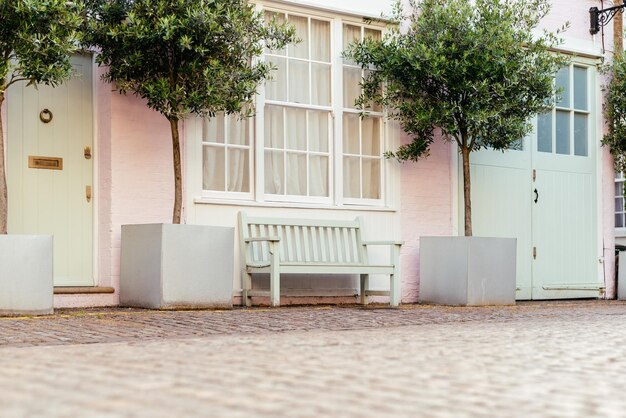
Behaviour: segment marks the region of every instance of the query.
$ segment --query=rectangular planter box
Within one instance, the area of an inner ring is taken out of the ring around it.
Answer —
[[[120,302],[122,306],[162,309],[186,308],[192,309],[232,307],[233,287],[234,228],[196,225],[144,224],[142,225],[122,225],[120,296]]]
[[[515,305],[516,283],[516,238],[464,237],[420,237],[420,279],[419,298],[420,302],[466,306],[497,305]]]
[[[0,236],[0,315],[44,315],[53,313],[53,236],[33,235],[4,235]]]

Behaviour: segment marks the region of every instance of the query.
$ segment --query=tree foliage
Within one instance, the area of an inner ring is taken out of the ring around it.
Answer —
[[[81,33],[80,28],[83,21],[81,14],[83,9],[81,3],[64,0],[0,0],[0,106],[4,102],[7,89],[16,82],[25,81],[31,84],[45,84],[55,86],[72,75],[70,56],[80,50]],[[8,204],[4,160],[4,139],[2,133],[2,122],[0,118],[0,233],[6,233]]]
[[[218,112],[246,114],[259,84],[270,76],[271,66],[256,59],[262,54],[264,47],[279,48],[294,40],[294,30],[285,24],[265,21],[263,15],[245,0],[90,0],[90,21],[87,32],[88,43],[100,49],[96,62],[107,67],[103,79],[116,85],[120,93],[131,92],[146,100],[148,106],[164,115],[170,122],[174,144],[175,204],[173,222],[179,224],[182,190],[178,144],[178,121],[192,114],[212,117]]]
[[[559,30],[537,34],[535,30],[550,8],[549,0],[423,0],[418,3],[411,0],[407,16],[398,0],[393,18],[397,24],[383,40],[366,39],[350,46],[346,54],[365,68],[373,69],[363,83],[363,93],[356,103],[365,109],[372,101],[387,106],[390,117],[399,121],[404,130],[411,136],[413,141],[386,155],[401,160],[415,161],[427,156],[437,129],[443,139],[456,142],[463,157],[465,200],[465,233],[471,236],[471,212],[469,166],[469,153],[484,148],[507,150],[532,130],[531,117],[553,106],[554,87],[553,76],[566,59],[549,51],[559,43]]]
[[[606,118],[608,122],[608,131],[605,135],[602,142],[604,146],[608,146],[614,158],[615,166],[616,171],[626,171],[626,60],[623,53],[614,57],[614,62],[605,69],[610,75],[610,79],[605,89],[606,94],[604,107]]]

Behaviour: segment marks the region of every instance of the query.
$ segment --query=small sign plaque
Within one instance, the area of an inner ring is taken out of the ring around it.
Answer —
[[[58,157],[29,156],[29,168],[43,169],[58,170],[63,170],[63,159]]]

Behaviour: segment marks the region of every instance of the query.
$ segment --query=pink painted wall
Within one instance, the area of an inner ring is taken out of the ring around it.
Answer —
[[[116,288],[119,282],[120,263],[121,225],[135,223],[158,223],[171,222],[173,202],[173,187],[172,148],[169,122],[160,114],[147,108],[144,101],[133,96],[123,96],[114,91],[111,97],[112,118],[111,127],[111,202],[110,206],[111,232],[110,236],[111,246],[111,258],[110,262],[111,282]]]
[[[429,157],[416,163],[407,162],[403,164],[401,172],[400,207],[402,238],[405,242],[401,252],[403,302],[417,302],[419,294],[419,236],[452,235],[452,211],[451,144],[443,141],[436,141],[432,147]],[[404,142],[409,141],[405,134]]]

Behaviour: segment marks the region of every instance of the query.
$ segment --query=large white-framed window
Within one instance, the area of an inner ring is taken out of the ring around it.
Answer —
[[[367,109],[364,118],[353,103],[361,91],[359,84],[365,74],[358,66],[344,59],[341,54],[349,42],[369,37],[381,38],[385,26],[379,23],[365,24],[361,18],[338,15],[302,7],[260,1],[257,5],[268,20],[287,21],[294,26],[300,42],[280,50],[266,50],[260,59],[272,63],[276,69],[271,80],[266,82],[255,99],[255,116],[246,124],[220,114],[203,123],[203,156],[202,197],[212,199],[242,199],[254,202],[285,202],[323,207],[366,206],[386,206],[384,152],[386,148],[386,126],[381,108]],[[238,166],[242,173],[235,173]]]

